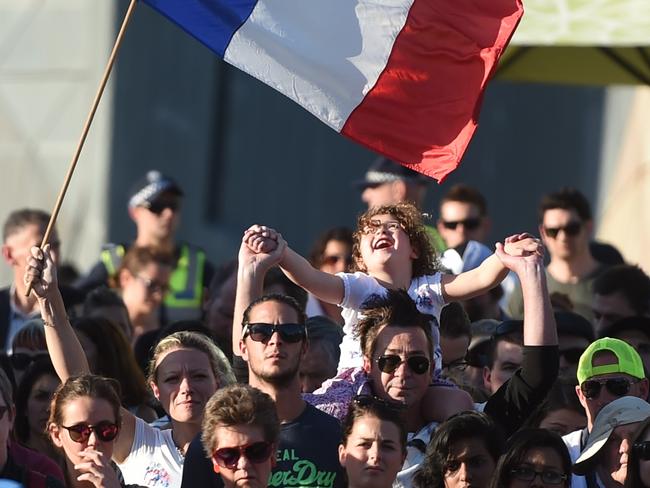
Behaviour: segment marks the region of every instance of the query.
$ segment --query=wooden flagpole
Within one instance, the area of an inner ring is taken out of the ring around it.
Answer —
[[[102,96],[120,47],[127,27],[134,11],[137,0],[131,0],[113,47],[112,51],[105,69],[88,116],[85,123],[78,143],[70,164],[63,184],[59,193],[55,204],[47,227],[40,246],[42,249],[48,243],[50,236],[55,224],[66,193],[79,158],[95,114]],[[29,296],[32,289],[30,282],[24,295]]]

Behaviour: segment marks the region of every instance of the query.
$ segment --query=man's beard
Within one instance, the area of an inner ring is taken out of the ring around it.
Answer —
[[[298,357],[294,365],[289,366],[284,370],[271,373],[268,373],[264,371],[257,371],[251,366],[251,372],[259,379],[266,383],[274,386],[280,389],[287,387],[297,378],[300,364],[299,358]]]

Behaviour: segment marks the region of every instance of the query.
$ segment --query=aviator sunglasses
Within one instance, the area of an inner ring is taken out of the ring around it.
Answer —
[[[406,363],[413,373],[420,375],[427,373],[430,366],[430,360],[425,356],[418,355],[409,357],[405,359],[398,355],[382,355],[377,360],[378,368],[384,373],[390,374],[395,372],[402,363]]]
[[[242,337],[250,336],[253,341],[260,342],[267,342],[276,331],[282,340],[289,343],[296,343],[306,339],[306,330],[304,324],[292,324],[294,323],[283,324],[253,323],[251,324],[246,324],[244,328]]]
[[[607,378],[609,379],[597,380],[586,380],[580,385],[580,389],[587,399],[597,398],[600,395],[603,385],[608,392],[612,395],[619,397],[625,396],[629,393],[631,386],[635,382],[625,378]]]
[[[117,424],[107,421],[101,421],[94,425],[83,423],[76,424],[70,427],[62,426],[64,429],[68,430],[71,440],[78,443],[83,443],[87,441],[93,431],[98,439],[103,442],[109,442],[114,440],[118,434],[119,428]]]
[[[222,467],[233,470],[237,467],[239,460],[242,456],[252,463],[257,464],[262,463],[268,460],[272,452],[272,443],[261,441],[241,446],[221,448],[214,452],[212,457],[216,464]]]

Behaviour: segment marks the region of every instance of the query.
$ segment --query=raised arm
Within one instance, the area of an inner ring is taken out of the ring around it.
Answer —
[[[46,245],[44,251],[37,247],[32,247],[25,274],[25,283],[31,283],[33,291],[38,297],[42,318],[45,324],[44,330],[49,354],[56,372],[62,382],[66,381],[70,376],[91,373],[84,351],[69,321],[61,294],[58,288],[56,269],[49,252],[49,245]],[[119,435],[116,440],[112,458],[118,462],[125,460],[132,448],[135,432],[135,418],[128,410],[121,408],[122,423]]]
[[[504,279],[509,271],[497,254],[493,254],[482,262],[477,268],[457,275],[442,275],[442,290],[446,301],[459,301],[468,299],[485,293],[496,286]],[[541,242],[527,233],[510,236],[506,239],[504,244],[501,248],[503,255],[515,257],[528,256],[542,252]]]
[[[284,273],[295,283],[314,295],[322,301],[334,304],[340,304],[343,299],[344,291],[343,281],[337,276],[316,269],[304,258],[291,249],[287,245],[279,264]],[[262,249],[270,249],[269,242],[272,246],[273,241],[281,242],[282,237],[275,230],[261,226],[253,226],[244,233],[244,241],[252,251],[258,252]]]
[[[264,279],[268,271],[279,263],[287,247],[286,243],[280,234],[261,226],[253,226],[244,234],[238,256],[238,268],[235,306],[233,315],[232,338],[232,346],[233,354],[240,356],[239,342],[241,338],[243,314],[250,303],[262,296]],[[259,233],[255,234],[250,229],[255,229]]]
[[[44,330],[48,349],[53,365],[61,381],[65,382],[70,376],[90,373],[87,359],[79,341],[69,321],[63,300],[58,285],[55,266],[49,252],[49,244],[42,250],[37,247],[32,247],[25,274],[25,283],[31,283],[33,292],[37,295],[42,317],[45,324]]]

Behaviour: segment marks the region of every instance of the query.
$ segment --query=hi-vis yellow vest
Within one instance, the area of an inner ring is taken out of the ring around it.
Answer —
[[[180,254],[175,268],[172,272],[170,279],[170,288],[163,301],[166,308],[166,313],[168,321],[199,319],[201,315],[201,307],[204,289],[203,283],[206,259],[204,251],[188,244],[183,244],[180,249]],[[108,273],[113,278],[116,274],[126,251],[124,245],[108,244],[104,248],[101,254],[101,259]]]

